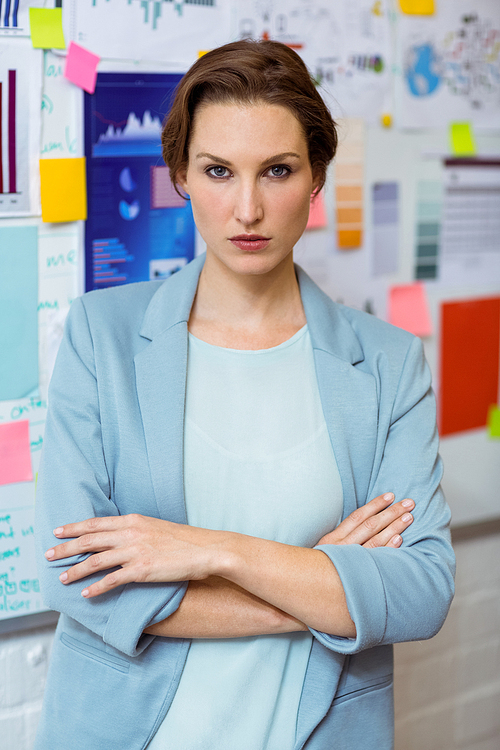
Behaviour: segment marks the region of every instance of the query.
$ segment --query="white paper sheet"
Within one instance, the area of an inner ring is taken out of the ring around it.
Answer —
[[[441,245],[441,255],[438,278],[441,283],[463,285],[500,283],[500,159],[494,161],[461,166],[452,163],[445,168],[445,190]]]
[[[200,51],[217,47],[230,41],[230,6],[228,0],[192,0],[188,4],[182,0],[107,0],[66,0],[63,4],[63,22],[67,44],[71,39],[100,57],[121,59],[181,63],[187,68],[196,60]]]
[[[26,37],[30,37],[29,10],[30,7],[54,7],[46,0],[10,0],[10,2],[2,2],[0,5],[0,36],[18,37],[22,36]]]
[[[300,54],[326,94],[326,99],[336,117],[359,116],[367,118],[371,122],[376,122],[381,113],[385,96],[390,88],[391,51],[390,38],[390,26],[387,0],[339,0],[334,3],[326,0],[276,0],[272,2],[259,2],[255,0],[242,0],[234,2],[233,33],[234,38],[252,37],[277,40],[289,45]]]
[[[453,0],[453,2],[439,2],[433,16],[400,16],[398,23],[397,83],[398,123],[405,128],[442,127],[453,121],[471,120],[477,129],[500,128],[500,3],[496,0]]]
[[[34,50],[29,39],[1,39],[0,51],[1,120],[2,124],[0,150],[0,167],[2,178],[0,182],[0,217],[37,215],[41,213],[39,197],[39,168],[40,110],[42,75],[42,50]]]

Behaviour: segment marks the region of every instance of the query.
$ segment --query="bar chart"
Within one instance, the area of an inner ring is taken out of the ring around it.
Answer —
[[[0,38],[0,217],[33,215],[37,213],[38,193],[37,183],[40,130],[40,106],[36,104],[36,94],[41,92],[42,74],[42,56],[40,50],[33,50],[29,39],[12,39]],[[2,14],[6,12],[5,0],[0,0]],[[32,190],[33,179],[35,186]]]
[[[0,141],[1,145],[0,154],[0,193],[17,194],[16,155],[16,70],[8,70],[7,90],[4,95],[5,84],[0,80]],[[3,113],[5,102],[7,106],[7,132],[4,146],[4,137],[2,125],[4,119]],[[6,153],[7,159],[7,168],[6,170],[8,177],[6,185],[4,181],[4,153]]]

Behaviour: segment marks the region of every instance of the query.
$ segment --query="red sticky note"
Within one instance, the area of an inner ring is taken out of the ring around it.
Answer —
[[[33,476],[31,462],[29,427],[29,420],[23,420],[16,422],[9,422],[4,424],[0,424],[0,485],[10,484],[11,483],[33,481]]]
[[[497,403],[499,386],[500,332],[500,296],[441,303],[440,387],[439,410],[440,434],[444,436],[468,430],[486,427],[490,406]]]
[[[97,68],[100,58],[86,49],[71,41],[67,54],[64,75],[67,78],[73,83],[93,95],[95,89],[97,74]]]
[[[323,228],[327,226],[327,220],[323,194],[321,191],[311,200],[309,217],[306,229],[312,229]]]
[[[424,283],[416,282],[411,284],[394,286],[390,289],[389,298],[389,314],[388,318],[390,323],[406,330],[418,336],[429,336],[432,332],[432,323],[428,307]]]

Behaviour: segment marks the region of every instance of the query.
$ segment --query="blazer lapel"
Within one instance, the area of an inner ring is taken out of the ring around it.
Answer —
[[[325,295],[300,268],[296,266],[302,299],[311,337],[314,353],[317,379],[324,415],[341,478],[344,497],[344,518],[359,506],[365,503],[376,448],[378,412],[376,386],[374,376],[362,370],[364,356],[358,339],[351,325],[342,312],[342,308]]]
[[[140,335],[151,342],[134,357],[138,400],[140,408],[152,481],[157,503],[159,517],[179,523],[187,523],[183,482],[183,442],[188,340],[188,329],[187,324],[204,258],[202,255],[162,284],[151,300],[144,317]]]

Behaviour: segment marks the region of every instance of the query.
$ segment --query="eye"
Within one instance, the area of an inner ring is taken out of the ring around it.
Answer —
[[[209,176],[214,178],[224,178],[228,176],[227,172],[228,172],[227,168],[222,166],[215,166],[207,169],[206,171]]]
[[[276,165],[267,170],[272,177],[281,178],[288,176],[291,172],[291,169],[285,165]]]

